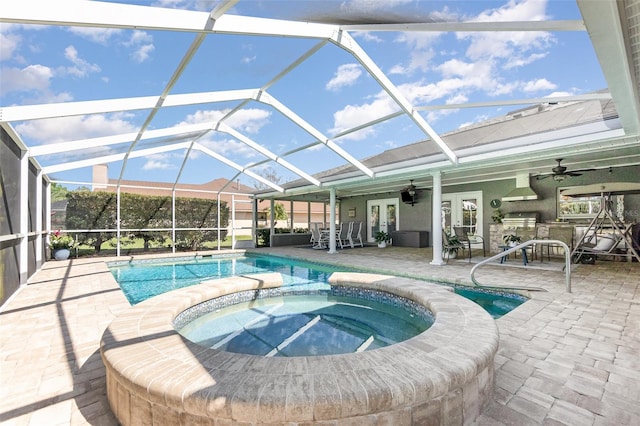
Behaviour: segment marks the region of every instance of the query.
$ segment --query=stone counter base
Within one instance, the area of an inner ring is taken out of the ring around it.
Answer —
[[[173,327],[173,320],[181,312],[199,303],[234,292],[282,286],[280,274],[270,273],[216,280],[160,295],[132,307],[112,322],[102,337],[101,354],[106,368],[108,399],[112,410],[121,424],[186,425],[343,425],[366,424],[412,425],[438,424],[459,425],[472,423],[480,413],[481,408],[492,392],[494,378],[493,363],[498,344],[498,332],[493,319],[478,305],[453,293],[446,287],[415,280],[373,274],[333,273],[330,284],[376,289],[410,299],[425,306],[434,314],[435,322],[428,330],[409,340],[390,346],[360,353],[310,357],[272,358],[232,353],[200,346],[183,338]]]

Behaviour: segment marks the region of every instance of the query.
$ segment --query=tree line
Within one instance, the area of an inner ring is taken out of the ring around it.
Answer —
[[[71,191],[66,194],[67,201],[65,225],[67,229],[82,229],[90,230],[109,229],[114,231],[102,232],[86,232],[78,234],[77,238],[79,243],[93,246],[98,253],[103,242],[116,237],[117,219],[117,197],[115,193],[105,192]],[[120,193],[120,221],[121,235],[133,239],[142,239],[144,243],[144,251],[148,250],[150,242],[165,243],[172,235],[167,231],[155,231],[147,229],[172,228],[172,197]],[[229,209],[226,201],[220,201],[220,217],[218,222],[218,201],[200,198],[176,197],[175,208],[176,228],[196,228],[196,230],[176,230],[175,244],[182,249],[198,250],[203,242],[217,240],[218,230],[201,230],[201,228],[226,228],[221,231],[221,240],[226,237],[229,215]]]

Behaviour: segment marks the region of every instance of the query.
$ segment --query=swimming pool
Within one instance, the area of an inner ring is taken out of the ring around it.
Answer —
[[[297,286],[309,290],[325,290],[331,288],[327,283],[332,273],[337,271],[358,272],[356,268],[345,268],[268,255],[244,254],[246,255],[225,255],[138,260],[122,262],[112,262],[107,265],[130,303],[134,305],[154,296],[173,290],[201,283],[206,280],[235,276],[268,272],[277,272],[283,276],[284,286]],[[455,292],[478,303],[496,319],[511,311],[524,302],[526,298],[514,294],[455,287]]]

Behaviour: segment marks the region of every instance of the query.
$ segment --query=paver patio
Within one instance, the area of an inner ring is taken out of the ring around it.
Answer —
[[[477,275],[480,282],[494,285],[542,287],[549,291],[532,293],[532,299],[497,321],[500,333],[500,346],[496,360],[496,383],[493,400],[484,410],[476,425],[564,424],[569,425],[640,425],[640,265],[636,263],[599,261],[594,265],[577,265],[573,272],[572,293],[565,293],[563,273],[558,271],[500,265],[491,265],[480,269]],[[113,425],[117,423],[108,406],[103,365],[99,353],[99,342],[103,331],[113,318],[130,306],[104,264],[105,258],[87,258],[47,263],[4,307],[0,315],[0,423],[10,425]],[[468,283],[471,265],[464,260],[451,261],[445,266],[429,265],[430,249],[389,248],[368,247],[360,249],[346,249],[334,254],[301,248],[260,249],[259,253],[269,253],[416,277],[427,277],[449,282]]]

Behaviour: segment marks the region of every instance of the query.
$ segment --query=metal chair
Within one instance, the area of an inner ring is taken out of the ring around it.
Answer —
[[[461,241],[457,238],[458,241],[453,241],[450,236],[444,229],[443,232],[443,256],[444,260],[448,263],[452,252],[456,252],[460,249],[462,250],[464,256],[464,251],[466,247],[466,243]],[[455,230],[453,235],[457,237]],[[444,254],[446,253],[446,259]]]

